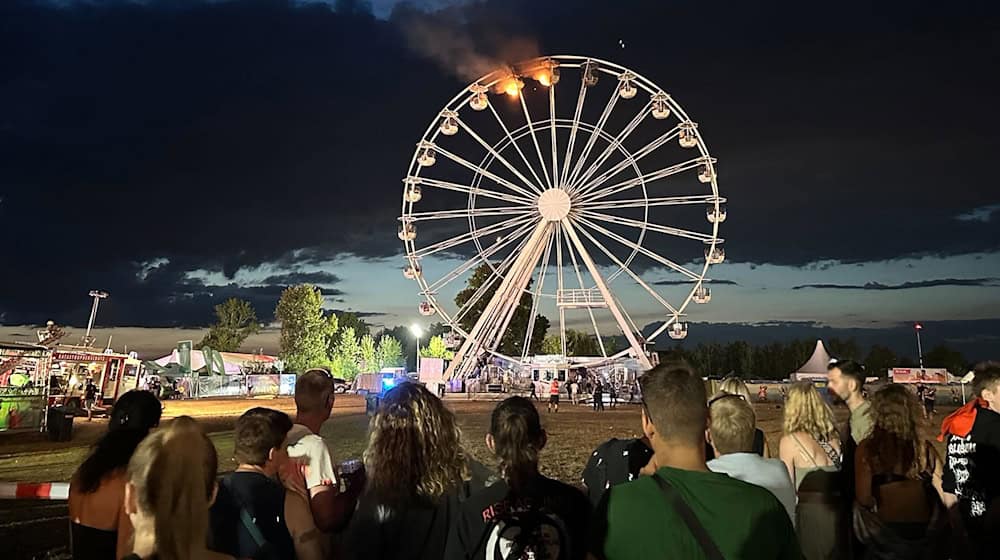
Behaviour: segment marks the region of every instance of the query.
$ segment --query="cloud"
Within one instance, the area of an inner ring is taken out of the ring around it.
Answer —
[[[319,271],[313,272],[292,272],[269,276],[264,279],[260,283],[264,285],[278,285],[285,286],[306,283],[321,286],[326,286],[339,283],[340,279],[335,274]]]
[[[652,282],[653,285],[667,286],[682,285],[692,285],[692,282],[679,280],[662,280],[658,281]],[[740,285],[736,282],[731,280],[722,280],[713,279],[704,281],[706,285]]]
[[[989,223],[992,219],[995,213],[1000,212],[1000,204],[993,204],[976,208],[965,213],[957,215],[955,219],[962,222],[974,222]]]
[[[807,284],[795,286],[792,290],[809,289],[854,290],[872,290],[876,291],[893,290],[904,290],[944,286],[965,287],[991,287],[1000,286],[1000,278],[983,278],[961,279],[948,278],[931,280],[906,282],[899,284],[885,284],[877,282],[870,282],[860,285],[830,284]]]

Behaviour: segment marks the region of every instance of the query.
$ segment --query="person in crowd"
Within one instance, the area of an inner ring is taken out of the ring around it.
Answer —
[[[84,405],[87,412],[87,417],[88,421],[92,421],[93,411],[96,406],[97,402],[98,387],[94,383],[92,378],[88,377],[86,384],[84,398]]]
[[[208,550],[209,509],[218,489],[216,475],[218,465],[215,447],[196,422],[188,417],[179,417],[171,422],[170,426],[151,435],[141,442],[128,464],[124,508],[134,528],[134,538],[130,553],[122,560],[232,560],[232,557]]]
[[[112,408],[107,432],[98,440],[71,479],[68,500],[71,550],[76,560],[116,560],[129,553],[133,527],[123,507],[128,463],[139,444],[160,421],[162,408],[157,398],[148,391],[133,390],[122,394]]]
[[[595,411],[605,411],[604,402],[604,387],[602,381],[599,379],[595,381],[593,392],[593,406]]]
[[[531,389],[530,398],[534,399],[535,401],[539,401],[539,399],[537,391],[537,385],[535,381],[531,381]]]
[[[237,421],[234,430],[234,457],[238,464],[236,470],[222,478],[218,496],[211,509],[212,549],[239,558],[274,559],[296,558],[295,545],[286,520],[286,490],[276,476],[289,460],[285,439],[292,426],[292,420],[284,413],[257,408],[246,411]]]
[[[795,485],[798,497],[795,525],[801,540],[803,553],[807,560],[843,558],[845,534],[840,476],[841,462],[841,448],[832,412],[811,382],[803,381],[791,385],[784,410],[783,435],[779,444],[779,455]]]
[[[721,394],[735,395],[741,398],[748,403],[752,403],[749,389],[745,383],[739,378],[735,376],[728,376],[720,382],[718,389]],[[771,455],[765,433],[760,429],[756,427],[756,419],[752,451],[757,454],[765,458],[770,458]],[[710,446],[706,450],[708,460],[715,457],[714,452]]]
[[[580,400],[580,392],[581,388],[578,377],[571,382],[572,394],[573,395],[571,400],[574,405],[579,404]]]
[[[616,384],[614,382],[610,382],[607,387],[609,394],[609,404],[612,409],[616,408],[616,402],[618,397]]]
[[[368,446],[364,454],[367,482],[347,531],[345,549],[349,558],[394,560],[415,559],[437,560],[442,557],[459,500],[484,487],[487,481],[476,479],[476,472],[461,445],[461,434],[454,415],[441,401],[421,385],[406,382],[388,391],[371,423]]]
[[[684,364],[664,362],[643,375],[640,380],[643,397],[642,427],[655,452],[643,472],[651,475],[609,488],[596,509],[591,530],[591,554],[598,559],[705,558],[778,559],[800,559],[801,555],[793,527],[783,506],[769,490],[708,470],[705,460],[705,433],[708,426],[708,411],[705,387],[702,378]]]
[[[653,453],[649,440],[644,436],[640,438],[622,439],[613,438],[599,445],[592,453],[582,473],[581,481],[592,504],[596,506],[608,488],[636,479],[652,457]]]
[[[575,488],[544,476],[538,470],[539,454],[548,440],[534,405],[524,397],[510,397],[499,404],[493,411],[485,445],[499,460],[500,480],[483,490],[475,493],[462,503],[447,542],[445,558],[450,560],[543,558],[582,559],[586,556],[586,534],[591,507],[585,496]]]
[[[923,400],[924,411],[927,418],[932,418],[935,412],[936,396],[937,390],[935,386],[930,383],[926,388],[924,393]]]
[[[946,457],[942,487],[952,523],[952,530],[959,544],[956,558],[995,558],[1000,542],[998,535],[1000,528],[1000,362],[986,362],[975,366],[972,384],[973,399],[944,419],[938,441],[946,441]]]
[[[566,384],[567,398],[571,405],[574,403],[573,385],[571,380],[567,380]]]
[[[554,406],[555,412],[558,412],[559,406],[559,382],[557,377],[553,377],[550,384],[549,391],[550,395],[547,407],[548,412],[552,412]]]
[[[942,461],[933,444],[922,435],[923,419],[920,403],[913,393],[901,385],[890,385],[874,393],[871,400],[872,434],[860,443],[857,450],[855,472],[856,506],[858,511],[854,524],[856,536],[866,544],[865,557],[870,559],[921,558],[947,558],[947,552],[941,530],[946,518],[942,504]]]
[[[852,360],[839,360],[828,365],[828,391],[833,402],[843,402],[850,412],[848,422],[840,427],[841,455],[842,459],[841,494],[841,520],[839,527],[843,534],[839,539],[847,547],[843,554],[851,556],[859,556],[863,554],[863,546],[849,529],[853,513],[852,498],[855,494],[854,482],[855,453],[858,444],[870,434],[873,425],[870,413],[870,405],[864,385],[866,375],[864,365]]]
[[[357,499],[364,484],[364,472],[360,471],[345,478],[346,492],[339,491],[341,486],[336,469],[336,464],[327,444],[320,433],[323,423],[330,418],[335,400],[333,378],[326,370],[316,368],[308,370],[297,378],[294,399],[296,407],[295,423],[287,433],[287,451],[290,458],[303,467],[312,513],[316,527],[323,532],[339,531],[345,528],[356,505]]]
[[[739,395],[731,395],[723,393],[709,401],[710,420],[709,427],[709,440],[715,457],[706,464],[711,471],[727,474],[732,477],[767,489],[779,500],[786,510],[793,525],[795,520],[796,492],[787,469],[782,460],[763,458],[754,450],[756,418],[753,406]]]

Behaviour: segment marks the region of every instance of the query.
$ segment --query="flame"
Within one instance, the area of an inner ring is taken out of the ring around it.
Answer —
[[[551,85],[551,73],[546,70],[545,71],[541,71],[535,75],[535,79],[543,86],[548,87]]]
[[[524,86],[523,82],[515,77],[511,77],[502,84],[502,88],[503,92],[512,97],[516,97]]]

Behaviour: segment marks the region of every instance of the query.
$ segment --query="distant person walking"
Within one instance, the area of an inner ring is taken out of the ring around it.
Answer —
[[[85,389],[85,400],[84,405],[87,412],[87,417],[88,421],[92,421],[93,409],[95,408],[97,399],[98,387],[93,382],[93,378],[88,378]]]
[[[556,412],[558,412],[559,406],[559,383],[557,378],[553,378],[550,385],[550,395],[548,405],[548,412],[552,412],[554,406]]]
[[[599,380],[595,382],[593,394],[593,405],[595,411],[604,411],[603,390],[604,392],[603,383]]]

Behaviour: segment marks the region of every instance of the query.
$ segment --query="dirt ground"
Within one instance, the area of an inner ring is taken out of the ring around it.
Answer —
[[[585,406],[576,406],[564,403],[558,413],[547,413],[541,401],[538,405],[548,436],[548,445],[541,455],[542,473],[576,485],[589,455],[596,446],[610,438],[638,437],[641,429],[639,406],[624,405],[598,413]],[[106,428],[106,419],[87,420],[79,417],[75,422],[73,442],[49,442],[40,434],[0,434],[0,482],[67,482],[92,445]],[[15,551],[15,558],[67,558],[68,526],[64,502],[32,500],[0,500],[0,541]],[[294,404],[289,398],[269,399],[170,401],[165,403],[163,426],[179,415],[192,415],[202,424],[219,450],[220,472],[227,472],[235,467],[232,457],[233,442],[231,431],[236,418],[249,407],[262,406],[294,413]],[[360,457],[367,442],[368,419],[364,412],[364,399],[354,395],[338,396],[331,420],[324,425],[323,434],[331,444],[337,460]],[[464,445],[472,456],[490,467],[496,463],[486,449],[484,438],[495,402],[448,399],[447,404],[457,415],[462,432]],[[781,431],[782,407],[776,402],[755,405],[759,425],[766,433],[772,455],[776,455]],[[955,407],[941,407],[934,424]],[[846,418],[846,409],[838,408],[838,420]]]

